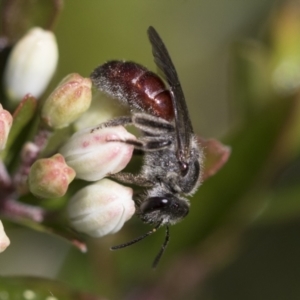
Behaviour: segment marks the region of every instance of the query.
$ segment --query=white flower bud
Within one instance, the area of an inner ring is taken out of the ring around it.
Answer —
[[[4,251],[10,244],[10,241],[6,234],[4,230],[3,224],[2,223],[0,219],[0,253]]]
[[[71,199],[68,205],[67,212],[72,225],[77,231],[85,233],[93,237],[101,237],[105,235],[115,233],[121,229],[125,222],[131,218],[135,211],[135,205],[132,199],[133,190],[108,179],[102,179],[96,183],[86,187],[77,192]]]
[[[56,39],[53,32],[44,30],[37,27],[31,29],[24,37],[17,42],[10,54],[5,70],[4,78],[5,88],[8,97],[13,101],[20,101],[28,92],[37,98],[44,92],[56,69],[58,58],[58,49]]]
[[[125,143],[119,142],[112,142],[115,140],[126,140],[124,139],[136,140],[135,136],[127,132],[125,128],[121,126],[98,129],[91,132],[93,128],[90,128],[76,132],[59,151],[65,158],[67,164],[74,169],[76,173],[76,177],[82,179],[90,181],[96,181],[102,179],[107,175],[117,173],[126,167],[131,158],[134,147]]]
[[[91,90],[91,80],[88,78],[84,78],[77,73],[73,73],[65,77],[46,100],[43,106],[42,111],[42,118],[46,123],[49,126],[53,128],[62,128],[67,126],[75,120],[85,112],[89,108],[91,101],[92,97]]]
[[[5,111],[0,103],[0,151],[4,149],[7,141],[10,129],[12,125],[13,119],[12,115],[6,110]]]
[[[66,164],[64,157],[60,154],[56,154],[49,158],[45,158],[36,160],[32,165],[28,177],[28,183],[30,191],[36,196],[44,198],[54,198],[63,196],[67,191],[70,183],[74,179],[75,175],[75,171]]]

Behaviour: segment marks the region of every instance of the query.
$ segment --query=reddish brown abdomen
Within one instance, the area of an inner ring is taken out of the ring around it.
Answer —
[[[110,96],[118,99],[123,103],[128,105],[132,108],[160,117],[170,121],[174,118],[173,107],[170,93],[161,79],[154,73],[148,70],[144,67],[138,64],[132,62],[114,61],[110,61],[96,68],[91,75],[91,78],[96,87]]]

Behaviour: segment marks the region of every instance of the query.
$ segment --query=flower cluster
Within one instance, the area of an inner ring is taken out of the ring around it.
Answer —
[[[67,214],[73,228],[90,236],[97,237],[117,232],[133,215],[135,211],[135,205],[132,199],[133,190],[103,177],[119,172],[124,169],[131,159],[134,147],[125,143],[127,139],[134,140],[135,136],[129,133],[124,127],[120,126],[109,128],[87,128],[77,131],[72,135],[68,134],[76,127],[71,125],[89,109],[92,99],[92,84],[90,78],[84,78],[76,73],[66,76],[57,86],[41,105],[39,122],[34,137],[27,141],[21,146],[20,161],[14,176],[9,175],[10,154],[13,150],[12,146],[16,141],[17,131],[22,132],[19,122],[29,122],[36,114],[37,101],[49,83],[56,68],[58,57],[58,49],[54,33],[38,28],[33,28],[15,45],[8,59],[5,71],[4,82],[7,99],[7,106],[12,107],[18,105],[13,115],[0,104],[0,164],[1,214],[8,218],[16,214],[21,218],[29,218],[35,221],[41,222],[47,217],[47,211],[39,207],[23,203],[20,198],[31,193],[38,199],[60,198],[67,202]],[[0,220],[0,251],[4,250],[10,243]],[[62,143],[57,141],[59,129],[69,127],[67,138]],[[70,184],[76,179],[86,180],[86,186],[80,189],[74,183],[73,192],[69,191]],[[47,148],[53,150],[45,155]],[[28,117],[28,106],[32,111]],[[14,124],[13,119],[19,121]]]

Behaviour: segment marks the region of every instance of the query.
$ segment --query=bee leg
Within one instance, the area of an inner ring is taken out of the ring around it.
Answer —
[[[135,146],[135,149],[149,152],[150,151],[156,151],[165,149],[169,147],[172,143],[172,141],[163,137],[162,138],[158,137],[142,137],[141,139],[135,140],[128,139],[122,140],[110,140],[107,142],[119,142],[124,143]]]
[[[96,127],[91,130],[91,133],[102,128],[111,127],[121,126],[125,126],[131,124],[132,124],[132,118],[129,116],[122,116],[124,117],[119,117],[100,124]]]
[[[172,144],[172,140],[168,139],[167,139],[164,137],[144,137],[140,138],[140,142],[144,143],[143,144],[143,148],[141,148],[141,150],[149,152],[150,151],[157,151],[162,150],[167,148]]]
[[[110,173],[109,177],[117,180],[123,183],[128,184],[134,184],[143,187],[152,187],[153,185],[153,183],[144,177],[140,174],[136,174],[125,172],[119,172],[121,173],[111,174]]]
[[[169,122],[161,118],[153,116],[148,114],[142,113],[135,113],[132,117],[132,122],[135,126],[136,127],[142,131],[151,135],[157,136],[163,134],[173,133],[175,131],[175,127]]]

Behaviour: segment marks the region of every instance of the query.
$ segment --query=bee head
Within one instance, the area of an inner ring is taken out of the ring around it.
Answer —
[[[157,196],[149,197],[140,204],[139,209],[139,214],[141,218],[144,222],[152,224],[156,224],[160,223],[161,225],[170,224],[174,224],[181,220],[188,214],[189,210],[189,202],[185,199],[179,198],[171,194],[166,194],[162,196]]]

